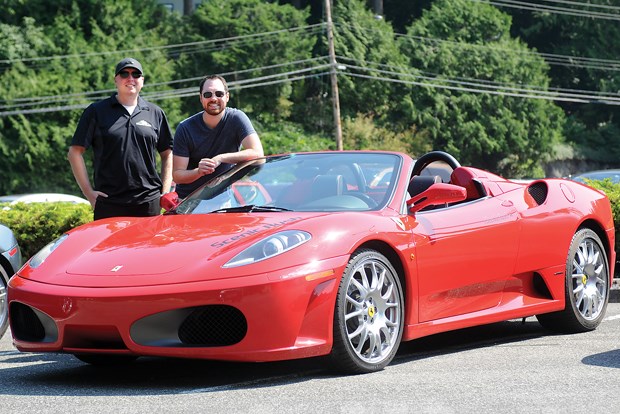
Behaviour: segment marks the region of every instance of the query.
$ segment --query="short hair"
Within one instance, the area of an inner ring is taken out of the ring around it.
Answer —
[[[199,88],[199,93],[202,94],[202,89],[205,83],[209,80],[220,80],[222,83],[224,87],[224,91],[228,93],[228,86],[226,81],[222,76],[218,75],[207,75],[201,80]]]

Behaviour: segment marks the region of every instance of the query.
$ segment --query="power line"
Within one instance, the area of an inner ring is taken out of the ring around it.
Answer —
[[[367,65],[385,68],[377,70],[383,77],[358,74],[347,72],[338,72],[344,75],[361,77],[390,82],[403,82],[403,77],[408,84],[457,90],[465,92],[502,94],[511,96],[579,102],[595,102],[616,105],[618,94],[606,93],[598,91],[575,90],[535,86],[513,85],[486,80],[467,78],[449,77],[417,70],[415,74],[411,74],[411,68],[400,69],[377,63],[357,60],[341,56],[337,58],[349,63],[348,67],[357,71],[368,71]],[[282,73],[268,74],[256,77],[229,82],[230,86],[239,90],[321,76],[324,72],[319,72],[329,67],[327,55],[320,57],[234,71],[222,74],[224,76],[242,77],[249,73],[263,73],[284,68],[298,68],[286,70]],[[13,99],[0,106],[0,116],[4,116],[78,109],[86,107],[88,103],[70,103],[76,100],[94,101],[114,93],[114,89],[40,97]],[[395,37],[406,37],[418,41],[449,45],[460,49],[477,48],[543,58],[550,64],[564,64],[578,62],[584,67],[616,71],[620,69],[620,61],[548,54],[502,48],[399,34]],[[250,41],[269,42],[268,37],[277,34],[302,30],[312,34],[325,26],[322,24],[312,25],[256,34],[149,48],[140,50],[168,49],[192,47],[191,53],[204,52],[200,47],[215,48],[242,47]],[[202,76],[146,85],[143,95],[152,100],[187,97],[196,94],[196,87],[175,88],[174,85],[198,81]],[[77,54],[35,58],[31,60],[42,60],[61,59],[86,56],[91,54]],[[362,29],[375,33],[377,29],[367,29]],[[151,87],[164,89],[148,91]],[[129,51],[104,53],[124,53]]]
[[[54,112],[82,109],[86,108],[89,104],[77,104],[75,105],[68,105],[53,107],[31,109],[16,111],[10,111],[0,112],[0,117],[15,115],[23,115]],[[281,79],[275,79],[254,84],[255,83],[249,83],[237,88],[240,90],[267,86],[289,82],[296,82],[301,80],[322,77],[330,74],[328,71],[309,74]],[[187,97],[196,95],[196,91],[187,89],[181,90],[173,90],[151,95],[145,94],[144,96],[153,101],[157,101],[166,99]],[[230,82],[229,85],[233,86],[234,82]]]
[[[468,0],[473,2],[490,4],[496,6],[513,8],[517,9],[560,14],[582,17],[611,20],[620,20],[620,14],[609,13],[583,10],[579,10],[572,8],[561,7],[511,0]]]
[[[430,87],[438,89],[443,89],[454,90],[463,92],[478,93],[523,98],[542,99],[546,100],[588,103],[595,102],[581,98],[573,98],[558,96],[544,95],[536,94],[540,91],[532,91],[535,93],[523,93],[489,89],[483,89],[467,87],[446,85],[436,83],[409,81],[401,79],[378,77],[376,76],[350,73],[346,73],[345,76],[350,76],[368,79],[391,82],[410,85]],[[610,103],[608,104],[620,105],[620,103]]]
[[[445,77],[445,75],[415,69],[415,73],[404,71],[406,69],[379,63],[358,60],[339,56],[338,58],[340,62],[344,62],[347,69],[351,68],[360,69],[368,71],[378,69],[372,69],[367,66],[377,68],[384,68],[384,70],[379,70],[379,72],[400,76],[411,77],[431,81],[439,81],[463,85],[467,85],[482,86],[487,88],[506,89],[516,89],[524,91],[537,91],[546,94],[556,94],[560,96],[587,97],[594,99],[616,100],[620,98],[620,93],[605,93],[598,91],[583,90],[560,88],[544,88],[538,85],[529,85],[501,82],[463,77]],[[349,64],[345,62],[353,62],[356,64]],[[340,72],[346,74],[346,69]],[[356,65],[367,65],[365,66],[356,66]]]
[[[0,100],[0,102],[11,102],[12,104],[0,105],[0,109],[5,109],[30,106],[72,99],[86,99],[95,100],[100,99],[102,95],[108,95],[115,92],[115,88],[96,91],[39,97],[23,98],[18,98],[10,100]],[[230,76],[239,77],[251,72],[261,71],[268,71],[285,67],[305,66],[309,64],[316,65],[322,62],[327,62],[328,58],[326,55],[318,57],[276,64],[221,73],[225,77]],[[173,85],[181,83],[194,83],[202,79],[203,75],[198,77],[194,77],[155,83],[150,83],[144,86],[148,89],[155,87],[170,87]],[[197,91],[198,85],[192,88]]]
[[[576,5],[581,7],[592,8],[597,8],[610,10],[614,10],[620,12],[620,6],[615,6],[605,5],[588,2],[588,3],[565,0],[541,0],[551,3],[567,4],[572,5]]]
[[[317,73],[311,72],[323,71],[329,68],[329,64],[321,64],[310,67],[292,70],[286,72],[245,79],[228,81],[229,89],[238,90],[295,81],[307,78],[317,77]],[[29,109],[29,106],[54,103],[59,101],[59,99],[43,102],[26,103],[10,106],[6,105],[2,108],[7,110],[0,112],[0,117],[15,115],[21,115],[52,112],[69,110],[82,109],[88,106],[91,102],[78,104],[68,104],[49,107],[37,108]],[[196,86],[186,88],[162,90],[150,92],[148,90],[141,94],[145,98],[155,101],[162,99],[180,98],[197,95],[198,91]],[[247,71],[239,71],[223,73],[222,76],[228,76]],[[96,93],[107,95],[115,90],[97,91]],[[262,68],[254,68],[253,72]],[[322,75],[325,72],[317,72]]]
[[[514,85],[501,85],[479,82],[465,81],[448,78],[432,78],[411,73],[397,72],[378,69],[370,69],[366,67],[352,65],[348,65],[346,69],[353,69],[363,72],[367,72],[371,70],[377,73],[372,75],[361,74],[343,70],[339,71],[341,75],[348,76],[420,86],[474,93],[484,93],[495,95],[568,102],[591,103],[605,103],[611,105],[620,105],[620,96],[592,95],[584,93],[574,93],[558,91],[551,91],[543,89],[525,88]],[[419,79],[417,80],[406,80],[408,79]],[[384,76],[378,76],[379,73]]]
[[[92,52],[75,54],[59,55],[40,57],[0,60],[0,64],[11,64],[19,62],[25,63],[30,62],[47,61],[65,59],[83,59],[87,57],[118,55],[126,55],[134,53],[142,53],[150,51],[178,49],[182,50],[188,47],[203,47],[209,45],[213,46],[241,40],[254,39],[270,36],[301,31],[314,31],[322,29],[325,25],[325,23],[312,24],[314,25],[301,26],[273,31],[215,39],[177,44],[140,48],[127,49],[118,51],[102,52]]]
[[[516,54],[524,56],[537,57],[541,58],[550,65],[556,65],[570,67],[578,67],[606,71],[620,71],[620,60],[593,58],[545,53],[536,52],[529,50],[519,50],[493,46],[489,44],[474,44],[441,39],[395,33],[396,38],[405,38],[433,44],[447,44],[452,46],[457,49],[473,49],[486,50],[510,54],[514,56]]]

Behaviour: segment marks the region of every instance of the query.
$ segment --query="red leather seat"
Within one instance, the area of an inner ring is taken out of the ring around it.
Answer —
[[[489,193],[482,181],[477,177],[473,171],[465,167],[458,167],[451,173],[450,183],[456,185],[466,188],[467,192],[467,200],[471,200],[486,197]]]

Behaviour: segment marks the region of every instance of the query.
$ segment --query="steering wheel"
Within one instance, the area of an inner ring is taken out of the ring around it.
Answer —
[[[347,192],[346,195],[349,195],[357,198],[365,202],[368,206],[370,209],[377,207],[378,203],[372,198],[366,194],[357,192]]]
[[[420,175],[421,172],[429,165],[434,162],[440,161],[444,162],[454,170],[462,165],[451,155],[445,152],[441,151],[432,151],[423,155],[416,160],[412,173],[412,176]]]

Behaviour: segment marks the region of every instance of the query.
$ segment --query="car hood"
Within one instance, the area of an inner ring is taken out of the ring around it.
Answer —
[[[223,255],[230,259],[225,253],[240,245],[245,246],[254,241],[302,219],[301,217],[290,216],[284,217],[230,214],[197,216],[166,216],[156,219],[131,223],[116,230],[99,240],[73,261],[67,268],[67,273],[86,275],[109,275],[114,273],[126,275],[153,275],[169,273],[189,264],[214,259]]]
[[[154,218],[101,220],[71,230],[70,234],[36,270],[26,266],[20,273],[21,277],[53,285],[92,287],[119,287],[155,285],[224,279],[272,272],[289,267],[298,266],[307,262],[309,255],[322,258],[333,257],[347,253],[343,243],[325,253],[325,237],[334,237],[334,231],[341,227],[342,238],[360,218],[344,219],[341,214],[311,213],[224,213],[220,214],[159,216]],[[222,268],[223,264],[250,245],[273,233],[289,229],[307,230],[314,236],[311,241],[274,259],[268,259],[254,264],[232,268]]]

